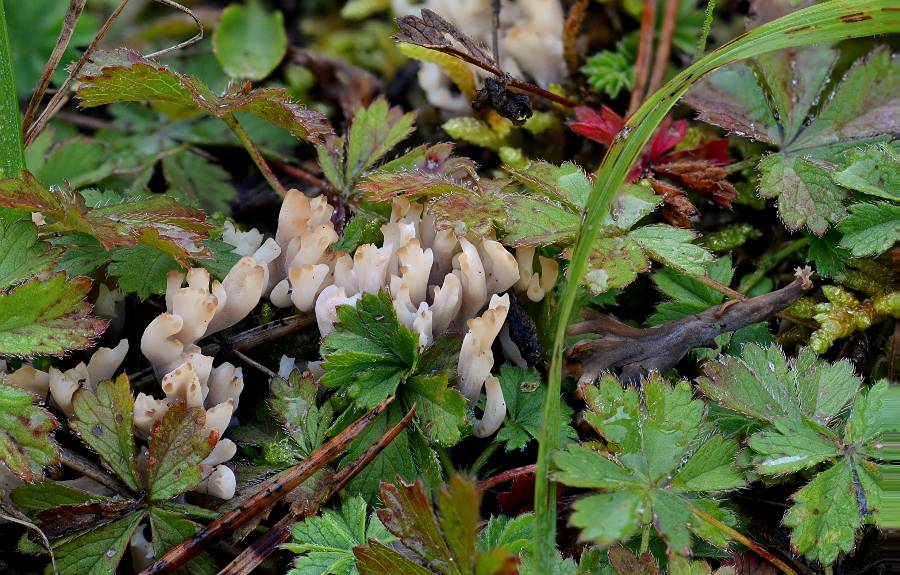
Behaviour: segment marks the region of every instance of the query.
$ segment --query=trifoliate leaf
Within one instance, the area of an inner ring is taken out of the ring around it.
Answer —
[[[106,329],[106,322],[88,315],[91,306],[83,301],[91,287],[91,280],[85,277],[67,279],[64,273],[58,273],[43,281],[35,279],[19,285],[5,293],[0,290],[0,355],[22,356],[45,355],[63,355],[66,351],[86,348]]]
[[[762,77],[757,81],[751,64],[736,63],[698,83],[687,95],[686,101],[700,112],[700,119],[778,147],[778,151],[764,157],[760,163],[760,197],[778,197],[778,212],[790,229],[806,227],[815,234],[822,236],[830,225],[838,222],[847,214],[843,204],[848,192],[834,183],[835,166],[843,164],[843,157],[851,147],[873,143],[883,136],[897,131],[897,93],[900,81],[897,63],[887,49],[878,48],[853,66],[825,99],[822,94],[839,53],[825,46],[813,46],[759,56],[756,63]],[[807,117],[819,99],[825,100],[814,119],[808,121]]]
[[[54,548],[56,566],[60,575],[104,575],[114,573],[136,528],[144,516],[144,512],[133,512],[125,517],[92,530],[86,531]],[[48,565],[48,572],[53,574],[52,567]]]
[[[321,349],[325,373],[321,380],[322,386],[345,389],[361,408],[367,409],[373,407],[394,393],[398,386],[414,371],[418,357],[418,336],[399,322],[389,296],[383,292],[378,295],[365,294],[355,306],[346,305],[338,308],[337,313],[340,321],[335,330],[324,339]]]
[[[759,473],[767,475],[780,475],[799,471],[816,465],[839,455],[838,448],[833,439],[822,433],[821,427],[807,420],[793,420],[775,421],[770,429],[758,432],[751,437],[749,445],[759,455],[754,462],[756,468]]]
[[[36,405],[34,396],[24,390],[0,383],[0,462],[4,463],[11,471],[26,481],[36,481],[42,477],[43,469],[58,462],[59,458],[58,447],[49,434],[58,428],[58,423],[50,413]]]
[[[38,229],[32,222],[25,220],[20,220],[4,224],[0,220],[0,289],[5,289],[26,279],[50,268],[58,254],[58,250],[51,250],[48,245],[38,240]]]
[[[170,271],[182,269],[178,262],[168,255],[152,247],[144,245],[139,245],[132,248],[122,248],[115,250],[112,254],[112,261],[108,267],[109,275],[116,278],[120,289],[127,293],[134,293],[143,300],[151,295],[166,292],[166,276]]]
[[[367,522],[367,505],[361,497],[351,497],[343,502],[339,510],[326,509],[318,516],[309,517],[291,527],[292,541],[282,547],[299,555],[294,562],[294,567],[287,575],[318,575],[324,573],[335,575],[358,575],[353,547],[366,545],[369,540],[391,543],[396,540],[383,526],[374,512]]]
[[[576,487],[598,489],[602,493],[589,496],[575,503],[571,523],[582,529],[582,537],[604,545],[619,541],[625,542],[643,526],[652,523],[672,552],[684,555],[690,551],[692,530],[699,537],[708,537],[708,533],[698,526],[705,522],[691,510],[700,505],[716,506],[711,500],[700,498],[701,494],[723,492],[743,486],[745,479],[734,463],[738,448],[737,442],[711,433],[702,402],[692,399],[691,387],[684,381],[673,388],[657,374],[643,382],[643,399],[634,388],[624,389],[613,376],[603,377],[597,387],[587,387],[584,391],[588,409],[584,419],[606,439],[610,452],[601,452],[587,444],[573,445],[557,453],[555,460],[559,470],[554,476],[562,483]],[[724,540],[710,540],[713,544],[724,545]]]
[[[147,478],[150,498],[154,501],[162,501],[170,499],[196,486],[201,480],[200,462],[206,458],[219,439],[214,431],[207,430],[205,426],[205,411],[199,408],[185,408],[182,404],[170,407],[160,422],[154,426],[149,442],[149,452],[147,468]]]
[[[230,175],[220,166],[200,154],[190,150],[184,150],[179,153],[165,156],[162,161],[163,172],[168,184],[168,193],[186,204],[201,208],[210,213],[228,211],[230,202],[236,197],[236,192],[230,181]]]
[[[79,85],[77,93],[83,107],[92,107],[119,102],[135,102],[148,101],[170,113],[178,115],[205,113],[230,122],[238,112],[257,117],[282,128],[297,138],[316,143],[332,131],[326,118],[318,112],[306,109],[293,101],[285,90],[278,88],[262,88],[246,92],[239,90],[218,96],[196,78],[179,74],[127,48],[108,51],[97,51],[92,54],[91,63],[84,67],[78,79]]]
[[[220,20],[213,33],[212,43],[215,54],[224,71],[231,77],[238,79],[261,80],[268,76],[278,65],[285,55],[287,44],[283,15],[279,10],[269,12],[259,0],[251,0],[245,4],[231,4],[222,11]]]
[[[497,441],[505,442],[506,451],[522,449],[533,439],[537,439],[542,419],[543,407],[547,392],[546,385],[542,384],[542,379],[537,373],[506,364],[501,368],[499,379],[506,406],[506,418],[496,437]],[[560,435],[560,445],[577,438],[577,434],[570,424],[573,413],[571,407],[562,404],[559,421],[556,427]]]
[[[99,382],[95,391],[84,388],[77,391],[73,397],[74,418],[70,419],[70,425],[79,435],[84,443],[96,452],[108,467],[114,471],[133,492],[142,491],[141,481],[135,462],[136,449],[134,439],[133,416],[134,402],[127,375],[122,374],[114,381],[110,380]]]
[[[894,201],[900,201],[900,156],[896,140],[853,150],[847,152],[847,164],[843,169],[832,174],[833,180],[843,187],[866,194]]]
[[[885,202],[871,203],[859,203],[850,206],[850,215],[838,225],[838,229],[844,234],[839,246],[850,250],[854,257],[876,256],[891,248],[900,240],[900,205]]]

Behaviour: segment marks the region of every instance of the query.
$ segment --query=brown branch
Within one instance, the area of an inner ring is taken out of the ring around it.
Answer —
[[[334,191],[331,185],[326,181],[316,176],[304,169],[281,161],[273,160],[271,163],[273,167],[277,168],[286,174],[296,179],[304,182],[312,186],[317,187],[325,191]]]
[[[70,94],[70,87],[73,81],[81,71],[128,3],[128,0],[122,0],[107,19],[97,34],[85,50],[78,62],[70,70],[66,79],[34,123],[33,122],[25,132],[24,139],[24,144],[27,148],[46,126],[50,120],[68,101]]]
[[[267,376],[271,380],[279,375],[264,365],[252,359],[242,352],[235,350],[231,353],[246,364]]]
[[[59,447],[60,459],[60,463],[64,466],[79,473],[84,476],[97,482],[118,494],[131,498],[133,495],[127,487],[117,479],[90,460],[64,447]]]
[[[328,489],[311,504],[305,506],[298,511],[292,510],[268,530],[266,534],[256,540],[227,566],[217,575],[246,575],[250,573],[290,537],[290,529],[292,525],[306,517],[317,513],[318,509],[338,493],[381,453],[411,422],[416,410],[415,403],[404,418],[389,430],[359,458],[333,476]]]
[[[635,73],[635,80],[626,117],[631,116],[638,108],[644,99],[645,87],[649,75],[650,61],[653,45],[653,39],[655,30],[656,10],[656,0],[644,0],[642,13],[637,56],[634,69]]]
[[[653,94],[662,84],[665,73],[671,53],[672,43],[676,26],[679,4],[679,0],[666,0],[659,42],[655,56],[651,78],[647,88],[647,94]]]
[[[569,327],[567,331],[569,335],[596,333],[602,338],[578,342],[568,351],[569,369],[580,376],[582,381],[592,381],[603,372],[616,367],[622,368],[621,381],[634,385],[650,371],[662,372],[673,366],[693,348],[711,345],[717,336],[767,319],[788,306],[812,287],[809,267],[797,270],[797,277],[791,284],[770,293],[713,307],[701,313],[672,321],[652,328],[636,328],[625,325],[610,317],[601,315]]]
[[[87,0],[70,0],[68,8],[62,23],[62,27],[53,50],[43,69],[39,80],[24,114],[22,125],[22,130],[27,130],[32,122],[53,75],[74,33],[77,23],[86,4]]]
[[[172,549],[147,569],[141,572],[141,575],[161,575],[173,572],[199,554],[206,548],[253,519],[296,488],[316,472],[345,451],[356,437],[362,433],[375,419],[381,415],[395,399],[391,396],[350,425],[304,460],[280,473],[277,478],[239,505],[202,529],[197,533]]]
[[[525,466],[508,470],[479,482],[478,489],[483,491],[494,487],[500,484],[514,479],[521,476],[526,475],[533,474],[536,468],[535,464]]]
[[[564,59],[567,65],[570,75],[577,74],[579,67],[579,56],[577,48],[577,44],[578,36],[584,22],[589,4],[589,0],[577,0],[570,9],[565,21],[563,31],[563,49]]]

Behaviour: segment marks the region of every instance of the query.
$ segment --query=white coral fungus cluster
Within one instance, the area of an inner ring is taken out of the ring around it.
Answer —
[[[566,72],[563,50],[564,13],[559,0],[503,0],[499,34],[501,67],[515,77],[527,77],[544,87],[560,82],[565,78]],[[490,46],[492,29],[491,0],[427,0],[423,3],[406,0],[391,0],[392,8],[397,16],[418,15],[422,9],[429,9],[445,18],[463,32],[486,46]],[[462,113],[469,110],[469,105],[464,96],[452,91],[449,78],[437,64],[423,63],[418,74],[418,79],[431,105],[451,112]],[[471,67],[477,74],[485,74],[479,68]]]
[[[359,246],[352,255],[328,249],[338,238],[331,223],[333,209],[323,196],[312,199],[295,190],[290,190],[281,209],[276,239],[282,255],[270,266],[271,302],[278,306],[294,305],[303,312],[314,312],[321,335],[326,336],[335,329],[337,307],[344,304],[354,305],[364,293],[375,293],[385,289],[390,292],[399,321],[418,334],[420,346],[427,346],[444,333],[465,332],[458,365],[460,389],[471,404],[478,401],[483,387],[487,386],[487,401],[482,419],[476,426],[475,435],[488,436],[499,428],[505,415],[505,404],[497,381],[489,376],[494,362],[491,346],[503,327],[510,306],[509,295],[499,295],[516,285],[533,301],[539,301],[555,282],[558,270],[552,260],[540,258],[541,272],[533,271],[534,250],[525,250],[516,257],[495,239],[458,237],[452,229],[442,227],[419,205],[400,198],[394,201],[389,222],[381,227],[384,239],[381,246],[367,244]],[[225,240],[248,252],[262,240],[252,231],[243,233],[254,239],[247,247],[240,232],[230,234]]]

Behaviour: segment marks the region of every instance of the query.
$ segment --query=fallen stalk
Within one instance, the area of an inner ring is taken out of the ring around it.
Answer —
[[[246,524],[278,501],[331,461],[343,453],[357,436],[365,430],[394,400],[392,396],[361,417],[326,443],[307,458],[279,474],[277,478],[260,491],[247,499],[238,507],[226,513],[194,535],[172,549],[147,569],[141,572],[141,575],[161,575],[173,572],[195,557],[210,545],[220,540],[236,529]]]
[[[315,514],[321,506],[325,504],[338,493],[381,453],[410,423],[415,414],[418,405],[414,404],[405,417],[389,430],[360,457],[351,464],[341,470],[332,477],[329,488],[315,501],[298,511],[292,509],[262,536],[256,540],[227,566],[219,572],[219,575],[246,575],[250,573],[276,550],[279,545],[290,539],[290,529],[293,524],[308,516]]]

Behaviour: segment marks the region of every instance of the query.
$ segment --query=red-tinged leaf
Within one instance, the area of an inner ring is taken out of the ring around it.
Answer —
[[[155,425],[150,436],[147,476],[150,498],[154,501],[164,501],[181,494],[197,485],[201,479],[200,462],[207,457],[218,440],[217,431],[205,429],[205,410],[198,408],[186,408],[180,404],[169,408],[162,420]]]
[[[588,107],[580,106],[575,108],[576,119],[568,122],[569,127],[578,134],[604,145],[610,145],[617,134],[624,124],[624,119],[604,104],[599,113]]]
[[[609,548],[609,561],[614,570],[617,575],[659,575],[659,570],[655,558],[649,553],[645,552],[639,557],[635,555],[633,551],[621,546],[617,545]]]
[[[476,560],[476,541],[479,529],[480,517],[481,492],[475,482],[464,479],[460,474],[453,475],[447,484],[441,487],[438,496],[438,507],[440,515],[440,524],[447,543],[455,558],[458,568],[464,573],[470,573],[474,571]]]
[[[421,480],[409,485],[398,478],[399,485],[382,484],[381,497],[384,508],[377,511],[378,516],[384,526],[401,540],[404,545],[443,572],[448,573],[454,572],[455,561],[443,537]]]
[[[531,474],[519,476],[514,479],[508,491],[499,492],[497,496],[499,508],[507,515],[514,516],[533,510],[534,486],[535,482],[533,473]],[[561,496],[563,489],[561,485],[559,491]]]
[[[57,463],[59,458],[57,445],[49,434],[58,428],[58,423],[48,411],[35,405],[35,398],[28,392],[11,386],[0,384],[0,462],[4,463],[14,473],[24,480],[30,482],[41,479],[43,468]]]
[[[684,119],[673,122],[668,116],[662,123],[654,136],[651,140],[646,153],[648,162],[652,164],[661,159],[664,155],[675,147],[684,138],[687,128],[687,123]]]
[[[751,551],[747,551],[742,553],[733,553],[732,565],[735,575],[777,575],[778,571],[776,567]]]
[[[247,91],[240,89],[218,96],[196,78],[180,74],[131,50],[123,48],[111,51],[96,51],[92,57],[92,64],[85,67],[78,79],[80,84],[77,92],[83,107],[91,107],[118,102],[151,102],[174,114],[205,113],[224,120],[232,118],[235,113],[245,113],[261,118],[286,130],[296,137],[314,143],[320,142],[324,136],[333,132],[326,116],[294,103],[286,91],[279,88],[267,88]]]
[[[457,181],[475,175],[477,166],[475,162],[468,158],[453,156],[454,143],[442,142],[434,145],[421,145],[411,150],[399,157],[378,167],[378,172],[419,171],[428,174],[445,176]]]
[[[730,207],[732,202],[737,196],[737,189],[726,180],[728,173],[725,168],[713,164],[706,160],[682,160],[653,165],[653,170],[656,174],[664,176],[676,183],[683,186],[704,198],[724,207]]]
[[[44,534],[51,540],[81,531],[95,529],[124,517],[136,510],[139,505],[139,501],[118,497],[77,504],[62,505],[42,510],[37,514],[38,524]]]
[[[458,228],[457,232],[469,232],[480,235],[487,235],[493,230],[495,226],[505,221],[506,215],[504,200],[504,195],[470,191],[464,194],[460,193],[447,194],[439,197],[426,206],[426,211],[434,216],[441,223]]]
[[[106,322],[88,315],[91,308],[84,300],[91,288],[91,279],[84,277],[67,279],[65,273],[58,273],[43,281],[36,279],[24,283],[5,293],[0,292],[0,355],[24,357],[39,355],[62,355],[71,350],[87,348],[106,329]]]
[[[373,539],[369,541],[369,545],[362,547],[354,547],[353,552],[356,559],[356,566],[359,571],[360,575],[434,575],[432,571],[421,566],[410,559],[400,552],[396,551]]]
[[[431,174],[420,171],[407,171],[385,172],[380,171],[367,177],[365,181],[358,185],[358,189],[366,193],[371,200],[378,201],[389,201],[394,198],[403,196],[412,199],[417,199],[448,194],[454,194],[463,195],[472,193],[472,189],[444,176]]]
[[[33,175],[27,171],[22,174],[21,179],[16,178],[0,180],[0,206],[17,209],[22,209],[47,213],[63,212],[65,206],[58,194],[53,193]]]

